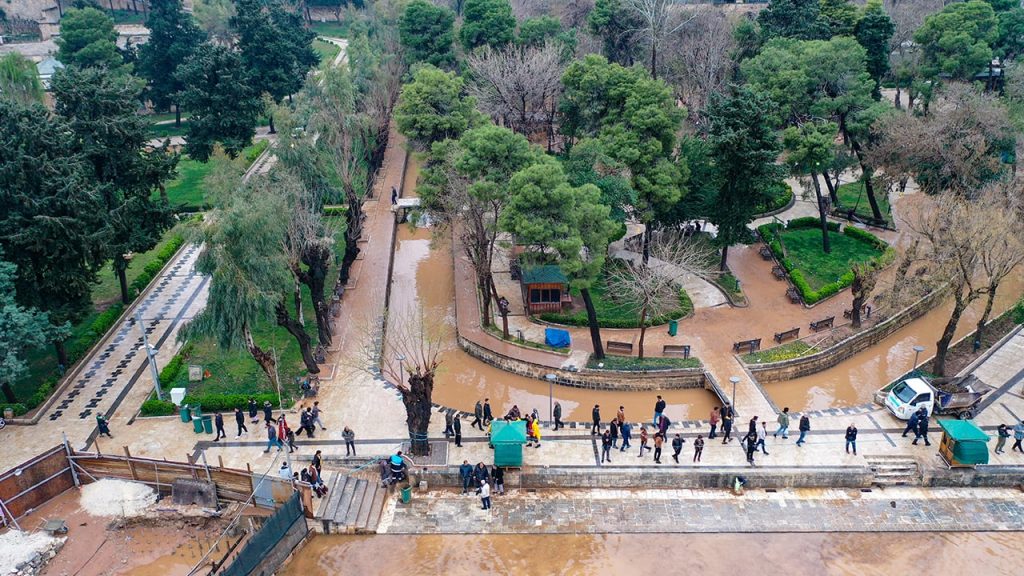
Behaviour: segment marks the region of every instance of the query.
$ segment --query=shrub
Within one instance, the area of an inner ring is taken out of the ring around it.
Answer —
[[[334,205],[330,206],[325,206],[323,209],[323,216],[336,216],[340,217],[345,215],[347,212],[347,207],[343,205]]]
[[[110,328],[114,326],[118,319],[124,311],[124,305],[120,302],[111,306],[106,310],[98,315],[89,326],[87,333],[88,338],[93,341],[102,337]]]
[[[13,412],[15,416],[19,416],[25,414],[28,410],[27,405],[20,403],[0,403],[0,416],[6,408],[10,408]]]
[[[169,240],[157,253],[155,259],[148,263],[138,277],[133,280],[131,284],[131,291],[141,294],[160,271],[184,243],[184,237],[180,235],[176,235]]]
[[[876,248],[884,251],[889,248],[888,244],[874,235],[868,232],[852,226],[847,226],[843,232],[848,237],[867,243]]]
[[[161,385],[166,386],[173,384],[192,351],[192,346],[190,342],[184,346],[167,364],[160,372],[159,377]]]
[[[25,404],[28,409],[32,409],[44,403],[56,387],[57,382],[56,378],[49,378],[43,382],[33,394],[25,403]]]
[[[1024,324],[1024,297],[1022,297],[1011,310],[1013,321],[1017,324]]]
[[[788,205],[793,198],[793,192],[791,187],[785,182],[777,182],[771,186],[771,190],[769,193],[770,198],[764,205],[759,205],[756,209],[756,214],[763,214],[776,211],[781,209]]]
[[[793,219],[787,222],[786,229],[820,228],[820,217],[808,216]],[[828,230],[837,232],[840,228],[840,223],[828,221],[827,224]]]
[[[796,340],[782,345],[752,353],[746,354],[742,357],[743,362],[750,364],[758,364],[778,362],[804,356],[812,353],[815,349],[803,341]]]
[[[204,413],[208,413],[218,411],[232,411],[237,407],[246,407],[250,397],[255,398],[258,404],[262,405],[265,401],[270,401],[276,410],[279,404],[277,393],[259,393],[257,394],[208,394],[196,396],[191,395],[187,395],[183,402],[191,406],[198,404]]]
[[[151,399],[144,402],[141,407],[141,414],[144,416],[166,416],[174,414],[177,410],[177,408],[172,402],[163,400]]]
[[[245,157],[246,162],[251,165],[266,149],[270,143],[266,140],[260,140],[246,150]]]

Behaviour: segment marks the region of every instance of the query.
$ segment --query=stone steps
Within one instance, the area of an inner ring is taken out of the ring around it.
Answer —
[[[864,456],[870,468],[874,473],[874,484],[880,486],[893,486],[920,485],[921,481],[918,464],[914,459],[896,455],[879,455],[875,456]]]
[[[325,533],[376,533],[387,492],[375,481],[337,472],[327,484],[329,488],[328,497],[322,500],[314,516],[320,522]]]

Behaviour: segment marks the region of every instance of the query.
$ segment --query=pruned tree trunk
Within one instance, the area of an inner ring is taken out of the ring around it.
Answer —
[[[948,350],[954,336],[959,321],[964,311],[970,302],[964,295],[964,286],[958,283],[954,290],[954,306],[952,312],[940,338],[937,342],[937,348],[931,371],[938,376],[945,376],[945,363]]]
[[[901,104],[901,86],[899,81],[897,79],[896,83],[896,89],[894,101],[894,105],[896,109],[901,109],[902,105]]]
[[[300,283],[296,280],[293,290],[293,299],[296,311],[296,318],[300,325],[304,327],[305,324],[302,306],[301,287]]]
[[[261,368],[276,390],[279,386],[279,382],[277,376],[276,363],[273,355],[259,347],[255,342],[249,325],[246,323],[243,327],[243,335],[246,347],[250,354]]]
[[[422,375],[415,373],[408,375],[407,386],[400,386],[399,388],[406,411],[407,417],[407,426],[410,440],[411,452],[414,456],[428,456],[430,452],[430,447],[428,439],[429,426],[432,409],[432,391],[434,383],[434,375],[431,371]]]
[[[482,312],[482,323],[485,328],[492,324],[491,313],[491,302],[492,298],[491,294],[489,273],[485,271],[478,271],[477,277],[478,285],[478,289],[481,298]]]
[[[286,304],[282,301],[275,307],[275,315],[277,324],[287,330],[297,341],[304,364],[308,372],[312,374],[318,374],[320,370],[312,354],[311,339],[303,327],[298,321],[291,317]]]
[[[126,272],[129,262],[125,259],[123,255],[116,255],[113,259],[112,266],[115,273],[118,278],[121,296],[121,300],[123,304],[129,304],[131,300],[128,291],[128,285],[126,276]]]
[[[822,231],[822,239],[823,251],[827,254],[831,252],[830,245],[830,240],[828,230],[827,211],[826,204],[821,192],[819,181],[817,173],[812,173],[812,179],[816,195],[818,205],[820,222]]]
[[[638,359],[644,359],[644,343],[647,327],[647,307],[645,306],[641,309],[640,320],[640,334],[638,344]]]
[[[875,286],[877,278],[877,269],[871,262],[867,263],[853,264],[852,269],[854,276],[851,286],[851,290],[853,297],[851,316],[851,323],[853,328],[860,328],[862,323],[861,314],[861,310],[868,299]]]
[[[12,387],[9,382],[3,382],[0,386],[0,391],[1,389],[7,403],[13,404],[18,402],[17,398]]]
[[[727,272],[727,267],[728,245],[723,245],[721,249],[721,256],[719,266],[719,270],[722,272]]]
[[[999,282],[992,282],[989,284],[985,307],[982,315],[978,321],[974,339],[979,342],[982,342],[985,328],[992,311],[996,294],[998,288]]]
[[[586,308],[590,333],[594,350],[594,358],[599,360],[605,358],[596,311],[588,288],[581,288],[580,292]]]
[[[306,266],[306,270],[297,271],[298,279],[309,288],[311,301],[315,315],[318,335],[318,342],[322,345],[327,346],[331,344],[333,339],[333,333],[327,300],[325,295],[328,272],[332,253],[329,247],[319,243],[308,245],[301,256],[302,261]],[[297,311],[302,309],[297,306]]]
[[[839,202],[837,194],[837,190],[826,170],[826,171],[822,173],[822,178],[824,179],[829,196],[833,205],[838,206]]]
[[[180,104],[174,104],[175,112],[175,127],[181,128],[181,111]]]
[[[646,223],[642,239],[642,260],[644,265],[648,265],[650,254],[650,247],[652,235],[652,229],[650,223]]]

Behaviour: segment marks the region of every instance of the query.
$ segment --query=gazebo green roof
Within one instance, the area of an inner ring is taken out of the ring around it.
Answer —
[[[497,420],[492,423],[491,438],[491,444],[512,443],[517,443],[521,444],[525,443],[527,438],[525,422],[521,420],[509,422]]]
[[[987,442],[991,437],[973,423],[967,420],[945,419],[937,422],[950,437],[958,442],[973,441]]]
[[[554,265],[536,265],[522,268],[522,281],[526,284],[541,284],[560,283],[564,284],[568,282],[567,278],[558,266]]]

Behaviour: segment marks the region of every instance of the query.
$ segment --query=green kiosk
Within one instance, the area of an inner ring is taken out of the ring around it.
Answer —
[[[491,423],[490,443],[494,446],[494,465],[501,467],[522,467],[523,461],[523,446],[526,442],[527,435],[526,430],[526,424],[523,420],[508,422],[501,420],[496,420]]]
[[[987,445],[990,436],[973,423],[966,420],[947,419],[937,421],[944,432],[941,441],[939,451],[941,455],[950,467],[972,467],[978,464],[988,464],[989,456]]]

